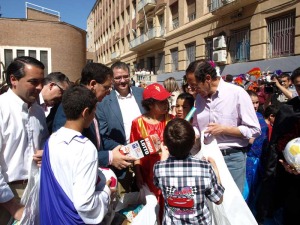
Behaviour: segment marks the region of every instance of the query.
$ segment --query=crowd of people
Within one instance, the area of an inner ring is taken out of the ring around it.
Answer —
[[[117,61],[110,68],[100,63],[88,63],[82,70],[80,79],[73,84],[66,75],[60,72],[53,72],[44,77],[44,64],[31,57],[23,56],[17,58],[7,67],[6,74],[7,90],[0,93],[0,224],[11,224],[15,221],[20,221],[24,213],[24,206],[20,201],[27,185],[30,168],[33,161],[40,169],[39,200],[39,219],[41,224],[101,224],[110,209],[109,205],[125,193],[139,191],[145,184],[156,197],[159,208],[157,215],[157,224],[212,224],[214,212],[207,202],[222,204],[223,195],[226,191],[213,158],[199,159],[193,156],[201,150],[200,135],[207,145],[215,139],[236,186],[259,224],[263,224],[266,218],[280,216],[282,225],[297,224],[297,205],[300,198],[298,192],[300,185],[299,172],[285,161],[282,152],[286,144],[292,139],[300,136],[300,67],[294,70],[292,75],[276,72],[276,76],[263,77],[258,67],[235,79],[230,74],[225,77],[219,76],[213,63],[206,60],[197,60],[188,65],[181,88],[173,77],[166,79],[162,84],[152,83],[143,88],[134,86],[127,63]],[[162,142],[160,151],[140,159],[120,153],[122,146],[154,134],[158,135]],[[107,181],[103,190],[96,190],[98,167],[107,167],[114,171],[118,179],[118,188],[114,191],[110,186],[111,180]],[[194,116],[187,119],[187,114],[195,108]]]

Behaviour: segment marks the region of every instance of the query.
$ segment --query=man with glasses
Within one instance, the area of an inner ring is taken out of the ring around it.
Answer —
[[[104,147],[106,149],[111,149],[119,145],[125,145],[129,143],[132,120],[142,114],[144,110],[141,104],[142,99],[143,89],[130,85],[130,68],[123,62],[116,62],[110,67],[113,71],[113,89],[109,95],[98,105],[96,114],[100,121],[100,129]],[[125,170],[121,170],[131,165],[131,162],[127,162],[117,167],[116,173],[119,178],[124,175]],[[125,190],[131,187],[130,181],[122,184]],[[130,172],[126,174],[130,176]],[[120,178],[119,181],[123,182]]]
[[[272,81],[276,83],[275,84],[278,90],[275,94],[274,92],[270,97],[271,97],[271,104],[279,106],[296,96],[297,96],[297,92],[295,90],[291,81],[290,75],[286,73],[284,73],[278,76],[279,77],[273,76],[273,77]]]
[[[45,77],[43,84],[45,84],[44,85],[42,90],[39,96],[39,100],[38,102],[42,107],[45,113],[48,130],[51,135],[52,132],[52,128],[54,117],[56,113],[58,107],[61,101],[64,91],[69,87],[70,83],[68,77],[64,74],[60,72],[54,72],[49,74]]]
[[[213,65],[205,60],[198,60],[191,63],[186,70],[187,81],[191,88],[197,92],[195,107],[197,109],[194,115],[193,125],[198,132],[204,132],[205,136],[204,139],[207,144],[214,138],[215,138],[222,153],[226,164],[236,184],[242,193],[246,177],[246,153],[250,138],[259,136],[261,132],[259,123],[251,100],[246,91],[242,88],[224,81],[221,77],[217,76],[217,72]]]

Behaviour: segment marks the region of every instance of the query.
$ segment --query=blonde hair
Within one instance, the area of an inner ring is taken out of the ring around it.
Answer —
[[[164,86],[167,91],[171,93],[175,91],[179,91],[180,89],[178,84],[175,78],[173,77],[168,77],[170,78],[165,79],[163,83]]]

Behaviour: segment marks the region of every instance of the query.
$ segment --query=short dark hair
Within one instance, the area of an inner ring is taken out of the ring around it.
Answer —
[[[47,84],[52,82],[56,83],[60,83],[67,82],[69,85],[70,83],[70,82],[67,76],[64,74],[60,72],[53,72],[49,74],[44,78],[44,85],[48,85]]]
[[[295,80],[295,79],[300,76],[300,67],[299,67],[295,69],[292,73],[291,78],[293,84]]]
[[[115,62],[114,65],[113,63],[111,67],[112,71],[116,68],[119,69],[127,70],[127,71],[129,74],[130,76],[130,70],[129,66],[125,63],[120,61]]]
[[[188,93],[182,92],[184,93],[179,94],[177,98],[177,100],[180,99],[186,100],[191,108],[194,106],[194,100],[195,102],[193,95],[192,95]]]
[[[14,59],[7,68],[6,73],[6,82],[10,88],[12,85],[10,80],[10,76],[13,75],[18,80],[19,80],[25,76],[25,65],[31,65],[39,68],[43,70],[45,68],[43,63],[36,59],[32,57],[26,56],[22,56]]]
[[[81,73],[81,76],[80,83],[84,85],[88,85],[92,80],[94,80],[98,83],[103,84],[110,76],[112,79],[113,74],[112,70],[108,67],[103,64],[99,63],[88,63],[83,69]]]
[[[228,82],[232,82],[233,80],[233,75],[229,74],[228,73],[225,77],[225,81]]]
[[[194,73],[195,77],[198,82],[204,82],[207,74],[209,74],[213,80],[217,79],[217,74],[215,69],[207,60],[201,59],[190,63],[187,69],[186,70],[186,74],[190,73]]]
[[[280,74],[278,78],[280,79],[284,78],[288,78],[289,81],[291,78],[289,74],[287,73],[282,73],[281,76]]]
[[[265,108],[264,113],[264,118],[268,118],[269,116],[273,114],[275,117],[279,109],[278,106],[274,105],[269,105]]]
[[[190,153],[190,151],[193,146],[195,142],[195,132],[191,124],[187,121],[183,119],[179,118],[175,118],[168,122],[164,130],[163,136],[165,145],[166,145],[170,154],[178,159],[185,159]]]
[[[88,108],[91,113],[94,108],[95,108],[98,101],[94,93],[90,90],[84,86],[80,85],[73,85],[64,92],[62,99],[62,104],[65,115],[67,120],[76,120],[78,119],[85,108]]]

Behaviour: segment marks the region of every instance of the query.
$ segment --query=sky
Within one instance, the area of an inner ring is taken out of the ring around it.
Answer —
[[[65,22],[78,27],[86,31],[87,18],[96,0],[0,0],[0,4],[2,17],[9,18],[26,18],[25,6],[25,2],[27,2],[53,10],[60,12],[61,21]]]

